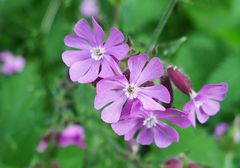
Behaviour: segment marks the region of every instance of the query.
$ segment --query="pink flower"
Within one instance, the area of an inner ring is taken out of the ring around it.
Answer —
[[[125,141],[130,141],[139,130],[139,132],[136,141],[140,144],[145,145],[149,145],[154,142],[160,148],[165,148],[169,146],[172,142],[178,142],[179,138],[179,135],[176,130],[164,122],[165,120],[173,123],[182,128],[186,128],[191,124],[184,112],[174,109],[168,109],[164,111],[159,111],[147,110],[143,109],[141,103],[135,101],[132,107],[130,114],[126,115],[122,114],[120,121],[112,124],[112,130],[120,136],[124,136]]]
[[[131,104],[136,100],[140,101],[145,109],[152,110],[166,110],[158,101],[169,103],[170,101],[170,95],[168,91],[164,86],[160,84],[153,86],[145,87],[143,83],[159,78],[163,73],[163,66],[159,58],[153,58],[147,64],[148,56],[143,54],[139,55],[133,56],[128,60],[128,66],[130,73],[130,78],[128,81],[125,76],[121,76],[113,77],[101,80],[97,85],[96,90],[97,93],[95,99],[94,105],[96,109],[100,109],[105,107],[102,111],[101,117],[105,122],[109,123],[113,123],[117,122],[120,118],[122,111],[128,112],[128,109],[131,108]]]
[[[70,125],[60,132],[55,132],[51,131],[46,134],[42,139],[39,144],[37,148],[37,151],[42,153],[43,152],[47,149],[49,142],[51,141],[55,142],[58,146],[62,147],[66,147],[70,145],[75,145],[81,148],[84,148],[86,145],[84,141],[84,137],[85,135],[83,127],[79,126],[81,125],[71,124],[73,125]]]
[[[74,145],[78,146],[82,148],[86,146],[85,142],[84,141],[84,137],[85,135],[84,130],[81,126],[77,125],[70,125],[62,131],[60,135],[59,141],[58,142],[60,146],[65,147],[70,145]]]
[[[189,118],[191,121],[194,127],[196,126],[195,112],[196,112],[197,118],[200,123],[205,123],[209,118],[209,116],[213,116],[214,115],[220,110],[220,106],[219,101],[222,101],[225,97],[228,90],[228,87],[226,83],[222,83],[218,84],[208,84],[203,87],[197,94],[193,90],[191,94],[190,93],[191,100],[185,104],[184,108],[184,112],[185,111],[189,113]]]
[[[2,65],[0,65],[0,70],[3,74],[8,75],[12,75],[14,73],[18,73],[22,71],[24,69],[25,65],[25,59],[23,57],[19,56],[14,57],[12,53],[8,51],[2,51],[4,52],[0,52],[0,64],[2,61]]]
[[[128,45],[123,43],[124,39],[124,35],[120,31],[115,28],[111,28],[109,36],[106,42],[104,42],[104,32],[100,25],[92,17],[92,21],[94,32],[84,18],[78,21],[74,28],[74,31],[76,34],[67,35],[64,40],[65,44],[70,47],[79,49],[81,50],[70,50],[66,51],[62,54],[62,58],[65,64],[70,68],[69,72],[71,80],[75,82],[84,83],[90,83],[94,81],[99,77],[105,78],[113,76],[117,74],[122,73],[118,66],[118,61],[124,59],[127,54],[129,49]]]
[[[214,133],[214,137],[216,138],[220,138],[229,128],[228,124],[224,122],[223,122],[219,124],[215,127]]]
[[[97,16],[99,12],[99,8],[96,0],[83,0],[83,1],[80,7],[81,12],[84,16],[88,17]]]

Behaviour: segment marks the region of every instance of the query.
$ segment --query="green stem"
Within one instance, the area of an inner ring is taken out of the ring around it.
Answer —
[[[150,53],[152,49],[156,46],[157,41],[163,30],[169,18],[169,17],[171,14],[178,0],[170,0],[170,2],[166,10],[161,17],[157,26],[154,32],[151,40],[150,43],[147,48],[147,53]]]
[[[51,2],[50,2],[45,14],[41,23],[41,29],[42,33],[46,34],[47,33],[49,32],[51,28],[57,13],[61,4],[61,0],[51,0]]]

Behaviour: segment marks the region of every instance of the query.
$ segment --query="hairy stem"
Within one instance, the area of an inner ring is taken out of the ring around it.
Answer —
[[[166,10],[161,17],[157,26],[152,36],[152,38],[149,45],[147,47],[147,53],[150,53],[152,49],[156,46],[157,41],[163,30],[169,18],[169,17],[171,14],[178,0],[170,0],[170,2]]]

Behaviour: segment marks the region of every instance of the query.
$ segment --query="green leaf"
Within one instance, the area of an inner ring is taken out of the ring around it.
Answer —
[[[134,31],[138,31],[142,33],[147,31],[147,26],[153,22],[159,20],[169,1],[165,0],[160,0],[162,1],[156,0],[125,0],[123,1],[122,2],[122,9],[121,14],[123,27],[125,31],[125,32],[134,33],[136,32]]]
[[[236,106],[239,102],[239,93],[240,87],[238,83],[239,83],[240,79],[239,71],[240,63],[240,58],[239,56],[240,52],[236,52],[236,53],[231,54],[227,57],[225,59],[216,69],[213,73],[209,76],[208,83],[216,83],[225,82],[228,84],[229,90],[226,98],[221,104],[222,108],[221,109],[222,112],[218,114],[222,115],[223,118],[229,116],[229,113],[233,113],[239,111],[236,109],[240,106]]]
[[[40,133],[43,116],[43,100],[45,92],[42,88],[40,79],[37,74],[35,68],[36,64],[27,63],[26,69],[21,73],[6,77],[0,77],[0,119],[0,128],[1,132],[0,141],[1,142],[0,149],[0,161],[5,164],[20,167],[24,167],[28,165],[34,154],[36,150],[36,147],[41,135]]]
[[[181,69],[187,74],[189,75],[191,80],[193,84],[194,89],[197,91],[204,85],[206,81],[208,76],[217,66],[223,59],[225,55],[225,51],[223,47],[215,39],[210,37],[203,34],[192,34],[187,41],[180,49],[177,54],[175,62],[179,67]]]
[[[179,155],[180,153],[185,152],[189,152],[188,156],[192,161],[216,168],[223,168],[224,158],[224,153],[219,147],[213,137],[213,136],[209,135],[205,130],[198,128],[187,128],[189,129],[180,130],[180,141],[177,143],[172,144],[171,146],[165,149],[161,149],[154,146],[154,147],[145,160],[153,162],[156,167],[160,165],[163,161],[165,161],[169,158],[175,157]]]

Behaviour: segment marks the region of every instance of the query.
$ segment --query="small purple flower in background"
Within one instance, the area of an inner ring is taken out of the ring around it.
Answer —
[[[229,125],[227,123],[223,122],[219,124],[215,127],[214,133],[214,137],[218,139],[219,138],[227,131],[228,131],[229,127]]]
[[[164,122],[164,120],[171,122],[176,125],[182,128],[187,128],[191,123],[184,112],[174,109],[168,109],[164,111],[158,111],[148,110],[144,110],[140,102],[134,101],[130,114],[126,115],[122,115],[120,121],[112,124],[112,128],[117,135],[124,136],[125,141],[130,141],[139,130],[139,133],[136,140],[139,144],[145,145],[149,145],[154,142],[160,148],[165,148],[169,146],[172,142],[178,142],[179,136],[176,130]]]
[[[81,125],[72,124],[70,125],[60,132],[55,132],[51,131],[46,134],[42,139],[39,144],[37,148],[37,151],[41,153],[45,151],[47,148],[50,141],[55,141],[58,146],[62,147],[66,147],[70,145],[75,145],[81,148],[84,148],[86,145],[84,141],[85,134],[84,131],[83,127],[79,126]]]
[[[87,17],[97,16],[99,12],[99,7],[97,3],[97,0],[83,0],[80,7],[80,10],[83,15]]]
[[[60,135],[59,140],[58,142],[60,146],[65,147],[71,145],[75,145],[81,148],[84,148],[86,145],[84,141],[85,133],[84,134],[84,129],[79,125],[70,125],[62,131]]]
[[[226,83],[222,83],[218,84],[208,84],[203,87],[197,94],[193,90],[190,94],[191,100],[185,104],[184,109],[184,111],[189,112],[189,119],[191,120],[194,127],[196,126],[195,112],[196,112],[197,118],[200,123],[205,123],[209,118],[209,116],[213,116],[214,115],[220,110],[220,106],[219,101],[222,101],[225,97],[228,90],[228,87]]]
[[[96,109],[100,109],[105,107],[102,111],[101,117],[105,122],[109,123],[113,123],[117,122],[120,118],[121,114],[125,111],[128,113],[132,103],[136,100],[140,101],[145,109],[152,110],[166,110],[158,101],[166,103],[170,103],[170,95],[166,87],[160,84],[158,85],[146,87],[145,88],[144,83],[161,77],[163,73],[163,66],[159,58],[153,58],[147,64],[148,56],[144,54],[134,56],[130,57],[128,61],[128,66],[130,73],[130,78],[128,81],[125,76],[118,76],[104,79],[98,82],[96,89],[97,94],[96,95],[94,105]]]
[[[24,69],[25,65],[25,59],[21,56],[13,56],[13,54],[11,52],[7,51],[2,51],[4,52],[0,52],[0,70],[3,74],[8,75],[12,75],[14,73],[18,73],[22,71]]]
[[[121,60],[125,58],[128,52],[129,48],[127,44],[123,43],[124,39],[124,35],[116,28],[111,28],[109,36],[106,42],[104,42],[104,32],[100,25],[92,17],[92,22],[94,30],[94,33],[88,23],[85,19],[79,20],[73,29],[76,34],[67,35],[64,40],[65,44],[70,47],[79,49],[81,50],[70,50],[66,51],[62,54],[62,58],[65,64],[70,67],[69,72],[71,80],[75,82],[84,83],[90,83],[94,81],[99,77],[104,78],[113,76],[118,75],[122,75],[118,63]]]

